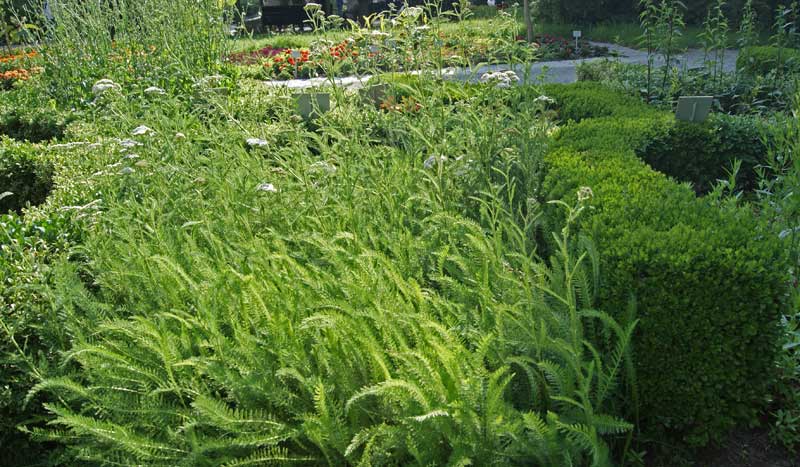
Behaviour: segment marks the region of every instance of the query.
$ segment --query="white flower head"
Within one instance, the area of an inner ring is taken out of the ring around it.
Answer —
[[[144,91],[145,94],[162,95],[166,94],[166,91],[163,89],[155,86],[151,86],[147,88]]]
[[[137,127],[131,132],[132,136],[140,136],[149,134],[154,132],[155,131],[145,125],[141,125]]]
[[[186,138],[185,134],[181,132],[177,132],[174,136],[174,139],[177,140],[182,140],[186,139]]]
[[[135,171],[133,168],[129,167],[123,167],[125,168],[121,169],[119,173],[122,175],[129,175],[134,173]]]
[[[48,146],[49,149],[71,149],[87,145],[91,145],[91,143],[87,142],[68,142],[70,143],[66,143],[56,144]]]
[[[325,161],[319,161],[310,165],[309,168],[310,171],[322,171],[331,174],[335,173],[337,170],[336,166],[329,163]]]
[[[278,192],[277,188],[272,184],[270,183],[262,183],[257,186],[257,191],[276,193]]]
[[[224,77],[218,74],[214,74],[216,75],[211,75],[203,77],[195,81],[194,87],[211,87],[219,85],[223,81]]]
[[[421,16],[423,12],[423,8],[414,6],[412,7],[406,7],[400,12],[399,16],[408,18],[415,19]]]
[[[137,146],[141,146],[143,144],[138,142],[131,139],[122,139],[124,140],[120,140],[118,144],[124,149],[129,149]]]
[[[502,73],[509,81],[515,82],[515,83],[520,81],[520,79],[516,72],[512,70],[508,70]]]
[[[304,9],[307,12],[314,12],[318,11],[322,9],[322,5],[318,3],[310,2],[305,4]]]
[[[100,95],[110,90],[119,90],[121,89],[120,85],[116,83],[109,79],[101,79],[96,82],[92,87],[92,91],[95,96]]]
[[[549,97],[544,95],[541,95],[535,99],[534,98],[534,102],[540,102],[546,104],[554,104],[555,100]]]
[[[583,186],[585,187],[580,187],[578,191],[577,192],[577,198],[579,202],[587,201],[593,197],[593,192],[591,188],[589,187]]]
[[[264,140],[265,139],[253,138],[249,138],[246,140],[246,144],[250,147],[264,147],[269,145],[268,141]]]
[[[520,81],[520,79],[514,71],[510,70],[504,71],[489,72],[485,73],[481,76],[479,81],[482,83],[495,83],[495,86],[501,88],[506,88]]]

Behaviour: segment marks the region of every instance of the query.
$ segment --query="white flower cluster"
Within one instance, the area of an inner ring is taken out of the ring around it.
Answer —
[[[263,139],[257,138],[247,138],[246,140],[246,144],[250,147],[265,147],[269,145],[269,142]]]
[[[121,86],[109,79],[101,79],[96,82],[92,87],[92,91],[95,96],[100,95],[110,90],[120,90]]]
[[[506,71],[488,72],[483,74],[480,78],[480,83],[496,83],[496,87],[505,88],[517,83],[521,80],[513,70],[508,70]]]

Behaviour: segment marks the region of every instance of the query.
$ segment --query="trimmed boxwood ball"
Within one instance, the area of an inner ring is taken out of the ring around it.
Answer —
[[[53,184],[53,165],[41,157],[31,146],[11,144],[5,144],[0,147],[0,213],[5,213],[10,211],[19,212],[24,207],[43,203],[51,191]]]
[[[560,130],[546,157],[547,174],[542,187],[546,199],[574,199],[577,188],[587,186],[593,190],[592,207],[581,226],[593,235],[602,259],[599,307],[621,318],[634,298],[639,321],[634,348],[639,413],[633,398],[623,402],[632,411],[627,415],[640,424],[643,441],[701,446],[724,436],[733,426],[755,422],[773,378],[778,345],[779,320],[788,288],[786,259],[778,244],[766,237],[750,207],[720,206],[697,195],[688,184],[678,183],[644,163],[657,148],[658,161],[680,179],[708,179],[704,171],[713,166],[712,159],[740,143],[726,145],[703,156],[703,147],[716,145],[728,129],[747,128],[746,122],[732,124],[724,118],[689,128],[675,122],[672,113],[658,111],[634,99],[615,95],[594,82],[565,86],[549,86],[546,90],[566,117],[581,122],[568,124]],[[675,150],[684,154],[668,154],[669,144],[680,144]],[[693,145],[702,156],[692,162]],[[751,139],[750,129],[736,138]],[[681,173],[681,167],[688,167],[688,173]]]

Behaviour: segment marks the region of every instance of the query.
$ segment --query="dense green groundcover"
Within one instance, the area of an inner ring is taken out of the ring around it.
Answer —
[[[587,239],[564,230],[546,231],[532,193],[548,128],[536,87],[500,90],[486,84],[453,97],[436,80],[401,88],[417,104],[385,111],[357,96],[336,94],[336,108],[314,123],[294,117],[289,95],[256,85],[242,88],[202,88],[181,97],[112,91],[95,100],[93,116],[70,128],[69,138],[94,143],[46,148],[57,161],[55,192],[42,207],[26,211],[22,224],[63,212],[81,232],[80,247],[31,258],[39,241],[36,233],[3,244],[4,248],[37,265],[34,271],[16,268],[24,259],[3,267],[4,299],[14,310],[3,320],[14,339],[5,341],[4,358],[13,388],[3,410],[34,433],[33,438],[66,446],[66,450],[45,449],[60,464],[245,465],[293,460],[305,464],[435,464],[458,463],[542,465],[581,464],[610,465],[632,425],[613,415],[634,321],[621,325],[592,309],[595,256]],[[616,349],[603,356],[588,354],[584,326],[607,330]],[[11,441],[22,448],[29,438],[8,433]],[[550,246],[536,245],[535,235],[548,237]]]
[[[528,465],[607,465],[628,455],[630,446],[651,450],[718,439],[737,424],[752,422],[763,405],[778,348],[778,321],[787,290],[784,257],[748,207],[716,196],[707,173],[732,165],[730,149],[755,136],[746,119],[720,117],[692,128],[675,122],[672,115],[595,84],[502,88],[387,76],[397,108],[383,109],[359,95],[335,94],[335,110],[311,123],[294,117],[289,96],[257,86],[200,89],[182,98],[116,90],[97,99],[91,116],[71,125],[65,138],[87,144],[43,146],[4,141],[5,151],[19,146],[53,163],[55,190],[44,205],[3,219],[2,299],[10,313],[4,317],[3,373],[8,386],[2,400],[4,444],[31,450],[31,439],[45,440],[39,461],[53,464],[240,465],[293,460],[302,464],[441,464],[462,462]],[[684,175],[677,163],[664,170],[696,187],[673,180],[644,164],[688,156],[692,147],[702,151]],[[759,151],[743,148],[743,187]],[[564,198],[573,210],[543,203]],[[20,423],[36,433],[31,437],[12,428]],[[635,329],[633,348],[625,345]]]
[[[690,186],[678,184],[645,165],[652,144],[675,130],[695,151],[696,163],[705,165],[698,171],[688,163],[687,179],[712,167],[699,154],[719,137],[707,129],[713,122],[687,130],[686,125],[675,123],[673,115],[649,108],[636,99],[607,91],[595,83],[548,87],[547,92],[558,101],[563,117],[582,121],[561,129],[547,157],[547,174],[543,189],[552,198],[569,197],[577,186],[591,186],[594,193],[592,216],[584,220],[584,228],[591,231],[602,254],[603,281],[600,287],[600,307],[620,314],[634,298],[640,323],[635,342],[639,411],[635,414],[647,439],[662,440],[662,436],[684,436],[690,443],[703,444],[722,435],[738,423],[754,423],[770,383],[777,351],[778,324],[786,297],[788,268],[780,245],[767,239],[750,209],[714,202],[712,198],[697,198]],[[727,165],[735,152],[717,160],[717,167]],[[676,162],[672,176],[682,177]]]

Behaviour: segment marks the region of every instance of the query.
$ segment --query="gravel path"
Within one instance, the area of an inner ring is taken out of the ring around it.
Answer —
[[[481,66],[475,69],[461,68],[451,68],[442,70],[443,76],[448,79],[464,81],[477,81],[483,73],[493,71],[502,71],[513,69],[524,82],[536,82],[541,78],[546,83],[571,83],[577,81],[576,66],[581,63],[599,61],[609,58],[623,63],[638,64],[647,64],[647,56],[645,52],[613,44],[592,42],[596,46],[606,47],[617,57],[607,57],[573,60],[538,62],[531,65],[519,64],[512,66],[505,64]],[[297,79],[281,81],[265,81],[266,86],[288,88],[294,90],[300,90],[320,86],[331,82],[326,78],[313,78],[311,79]],[[702,50],[692,49],[676,57],[676,65],[682,68],[694,68],[703,66],[704,55]],[[370,79],[371,75],[358,76],[352,76],[335,79],[336,84],[345,88],[356,89],[361,88]],[[734,71],[736,59],[738,55],[738,50],[725,50],[724,69],[729,72]],[[658,58],[654,61],[656,66],[662,65],[664,61]]]

